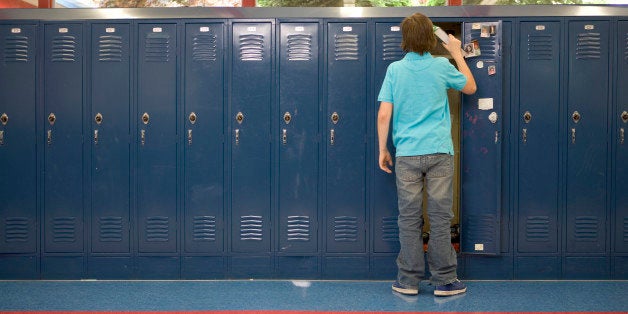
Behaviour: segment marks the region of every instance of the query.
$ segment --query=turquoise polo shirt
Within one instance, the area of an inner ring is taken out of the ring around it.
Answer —
[[[454,154],[453,144],[451,134],[451,120],[447,91],[450,87],[459,91],[466,85],[467,79],[445,57],[433,57],[430,53],[420,54],[413,52],[408,52],[404,58],[389,65],[377,100],[393,103],[392,132],[392,137],[396,150],[396,156],[414,156],[441,153]]]

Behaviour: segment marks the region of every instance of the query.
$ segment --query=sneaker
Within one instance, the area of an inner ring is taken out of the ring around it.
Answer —
[[[457,279],[453,282],[446,285],[437,286],[434,291],[434,295],[437,296],[451,296],[463,293],[465,293],[467,289],[466,285]]]
[[[418,289],[404,287],[397,281],[393,283],[392,288],[393,291],[406,295],[417,295],[418,293]]]

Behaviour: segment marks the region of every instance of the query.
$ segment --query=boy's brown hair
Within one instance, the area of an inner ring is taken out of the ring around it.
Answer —
[[[405,18],[401,23],[402,37],[401,49],[407,52],[415,52],[422,55],[426,52],[428,52],[436,47],[437,41],[434,34],[432,21],[426,16],[420,13],[416,13]]]

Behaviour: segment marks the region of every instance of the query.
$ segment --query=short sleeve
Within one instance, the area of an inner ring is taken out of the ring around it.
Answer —
[[[392,80],[391,67],[389,66],[386,72],[386,74],[381,87],[380,90],[378,97],[378,101],[382,101],[387,102],[394,103],[393,99],[392,88]]]
[[[463,89],[467,82],[467,80],[466,76],[457,70],[451,63],[448,62],[446,63],[447,71],[444,72],[447,73],[446,82],[447,82],[447,86],[448,88],[452,88],[459,91]]]

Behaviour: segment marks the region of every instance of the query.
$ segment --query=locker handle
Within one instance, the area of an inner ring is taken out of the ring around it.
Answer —
[[[144,146],[145,144],[146,135],[144,134],[146,133],[145,130],[141,130],[141,145]]]
[[[98,145],[98,130],[94,130],[94,144],[97,145]]]
[[[330,131],[330,144],[333,145],[334,145],[335,141],[335,131],[336,130],[332,129]]]
[[[573,128],[571,130],[572,136],[571,134],[572,139],[572,143],[575,144],[576,140],[576,130],[577,129]]]
[[[192,129],[189,129],[188,132],[188,145],[192,145]]]
[[[620,128],[620,144],[623,144],[624,142],[625,137],[625,133],[624,128]]]
[[[287,131],[288,130],[284,129],[282,131],[282,142],[284,145],[287,144]]]
[[[525,127],[522,131],[522,139],[523,143],[527,143],[527,130]]]
[[[4,131],[2,130],[0,130],[0,146],[3,145],[4,145]]]
[[[52,130],[49,129],[47,132],[47,144],[50,145],[51,145],[52,141]]]
[[[494,140],[495,144],[497,144],[499,139],[499,131],[495,131],[495,136]]]
[[[235,129],[235,144],[238,145],[240,140],[240,131],[239,129]]]

